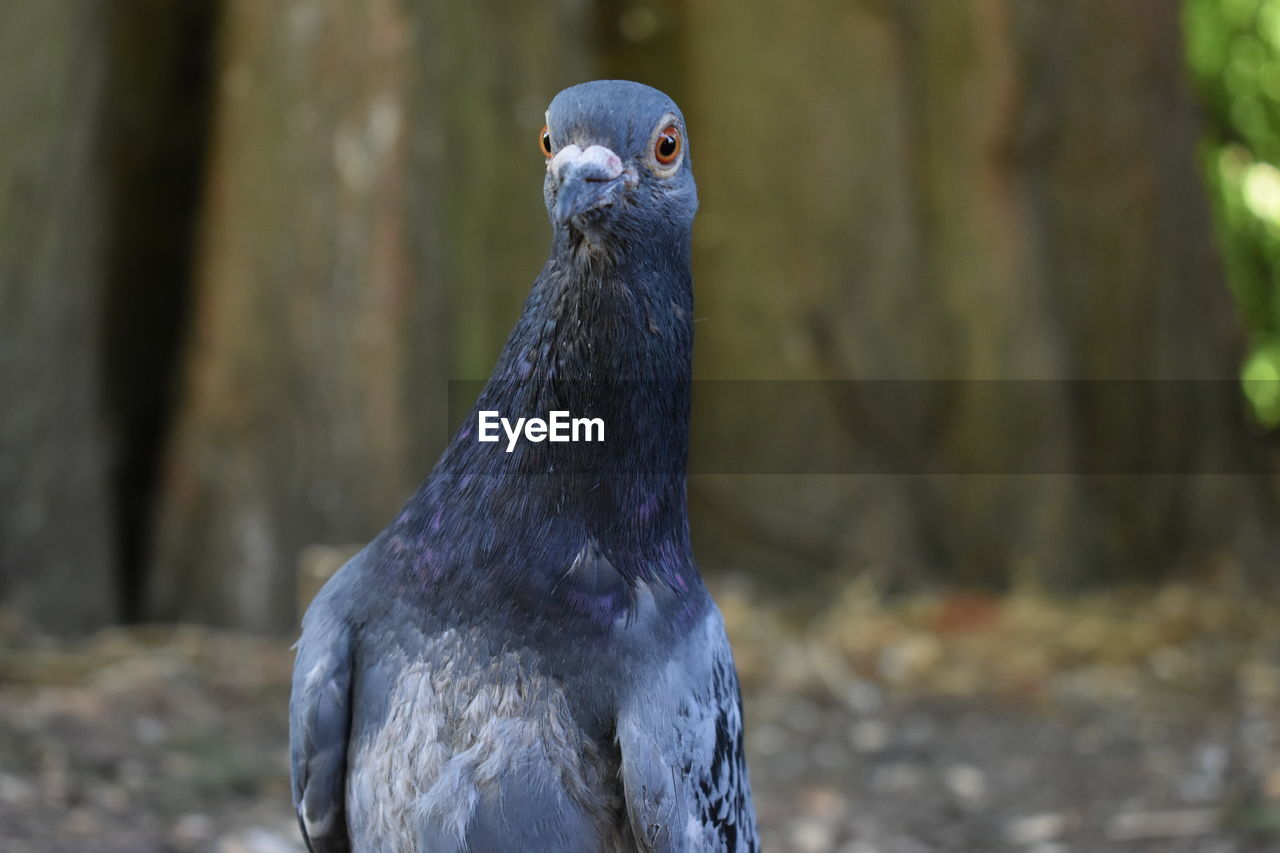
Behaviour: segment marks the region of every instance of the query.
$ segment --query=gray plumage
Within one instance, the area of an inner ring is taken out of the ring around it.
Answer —
[[[600,80],[562,91],[548,111],[550,153],[544,195],[553,224],[552,251],[479,401],[431,475],[395,521],[327,583],[306,613],[295,666],[290,711],[293,796],[304,835],[311,851],[757,850],[758,842],[742,743],[742,716],[737,677],[720,616],[693,564],[688,537],[685,486],[692,308],[688,235],[697,203],[682,115],[667,96],[641,84]],[[494,409],[511,418],[558,409],[600,415],[610,432],[604,445],[521,444],[514,452],[476,439],[476,412]]]

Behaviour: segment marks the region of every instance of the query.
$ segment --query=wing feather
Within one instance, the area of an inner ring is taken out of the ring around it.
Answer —
[[[657,853],[710,850],[732,853],[758,850],[758,840],[743,745],[743,715],[738,681],[720,613],[712,607],[703,626],[689,635],[655,681],[643,684],[619,709],[618,734],[627,809],[639,848]]]
[[[350,850],[345,804],[347,754],[351,725],[352,662],[350,628],[341,622],[324,619],[322,613],[308,612],[295,664],[290,705],[290,750],[293,799],[302,833],[311,853],[345,853]]]

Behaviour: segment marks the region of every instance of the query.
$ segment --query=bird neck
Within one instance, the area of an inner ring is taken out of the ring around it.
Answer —
[[[687,232],[668,252],[636,258],[596,252],[562,229],[486,386],[420,495],[423,508],[448,529],[470,528],[490,551],[472,557],[500,572],[561,572],[583,547],[595,549],[625,578],[664,579],[676,590],[695,579],[687,520],[686,480],[692,337],[692,295]],[[528,433],[512,439],[507,428],[534,418],[549,421],[557,411],[589,422],[573,441],[531,440]],[[495,417],[506,421],[493,441],[481,441],[485,420],[492,424]],[[593,431],[599,421],[603,440]]]

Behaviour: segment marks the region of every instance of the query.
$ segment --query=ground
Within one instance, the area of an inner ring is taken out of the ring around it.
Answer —
[[[1231,589],[1170,587],[1060,600],[1026,590],[997,598],[956,592],[887,603],[873,590],[856,585],[819,615],[780,614],[741,582],[716,586],[744,676],[752,779],[766,850],[857,853],[935,851],[1221,851],[1280,850],[1280,608]],[[302,850],[288,802],[285,710],[291,654],[285,643],[188,628],[113,629],[77,644],[33,640],[11,619],[0,625],[0,849],[7,851],[213,851],[217,853],[278,853]]]

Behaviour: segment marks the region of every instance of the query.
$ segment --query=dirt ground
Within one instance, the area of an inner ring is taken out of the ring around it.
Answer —
[[[1216,853],[1280,850],[1280,608],[1232,590],[1167,587],[1061,602],[1025,590],[999,599],[958,593],[887,604],[872,590],[855,587],[818,617],[796,618],[769,609],[743,584],[717,586],[744,680],[752,777],[766,851],[912,853],[919,851],[1212,851]],[[9,620],[0,625],[0,851],[213,851],[217,853],[281,853],[302,850],[288,802],[285,707],[291,654],[286,644],[188,628],[152,627],[107,631],[76,645],[34,640]]]

